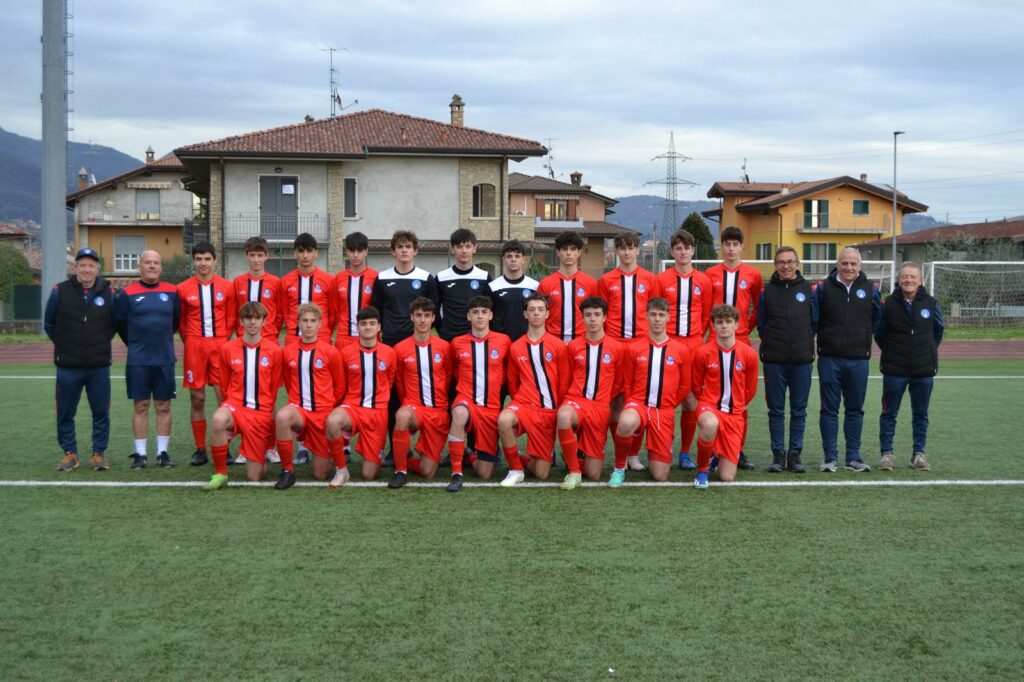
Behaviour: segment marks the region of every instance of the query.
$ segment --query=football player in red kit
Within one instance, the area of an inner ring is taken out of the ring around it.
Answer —
[[[559,269],[541,280],[537,290],[549,299],[549,315],[547,323],[547,331],[566,343],[584,333],[583,321],[578,306],[585,298],[597,295],[598,283],[593,277],[579,270],[578,264],[585,245],[582,237],[574,231],[566,231],[556,236],[555,249],[560,263]]]
[[[613,437],[615,444],[615,465],[608,483],[609,487],[621,487],[625,480],[627,452],[638,452],[645,431],[650,473],[655,480],[664,481],[668,479],[672,458],[672,445],[674,434],[675,409],[690,392],[690,367],[691,353],[678,341],[668,336],[669,306],[665,299],[657,297],[649,300],[646,315],[649,322],[648,338],[635,340],[629,347],[629,377],[627,381],[626,402]]]
[[[359,337],[356,318],[359,310],[370,305],[371,294],[379,272],[367,266],[368,238],[362,232],[350,232],[344,239],[346,259],[348,263],[348,268],[335,274],[331,290],[332,302],[337,325],[335,344],[338,348],[359,342]]]
[[[471,431],[476,435],[476,454],[468,456],[470,463],[480,478],[490,478],[497,460],[497,422],[502,403],[501,388],[505,381],[507,359],[511,343],[507,335],[489,330],[489,325],[493,316],[491,300],[487,295],[472,296],[467,303],[470,332],[454,338],[450,344],[453,367],[456,378],[456,396],[452,409],[452,420],[448,440],[448,448],[453,474],[447,490],[452,493],[461,491],[463,480],[463,459],[466,435]]]
[[[409,469],[429,480],[435,476],[450,426],[448,407],[448,388],[451,382],[451,360],[449,343],[431,333],[436,317],[436,304],[428,298],[419,296],[410,304],[413,335],[398,343],[395,347],[397,365],[395,383],[401,405],[396,415],[392,441],[394,461],[394,473],[388,485],[392,490],[405,486]],[[416,450],[418,456],[410,458],[411,434],[419,433]]]
[[[286,489],[295,483],[293,438],[297,437],[313,452],[312,475],[316,480],[325,481],[331,472],[333,462],[328,451],[326,432],[327,418],[336,405],[343,399],[346,386],[343,363],[339,351],[329,343],[319,338],[319,332],[323,322],[323,313],[316,304],[307,303],[298,307],[300,341],[286,346],[283,351],[283,382],[288,395],[288,404],[282,407],[275,416],[276,444],[281,463],[281,474],[274,488]]]
[[[347,467],[344,442],[356,434],[360,435],[355,448],[362,458],[362,477],[370,481],[376,478],[381,468],[381,454],[387,438],[387,407],[396,371],[395,351],[379,341],[381,314],[376,308],[369,306],[358,311],[357,320],[360,338],[358,344],[346,346],[340,351],[345,371],[346,390],[341,405],[332,411],[327,420],[328,449],[337,471],[330,483],[331,487],[343,487],[350,477]]]
[[[545,324],[549,313],[547,299],[543,294],[535,293],[526,298],[524,315],[528,326],[527,333],[513,343],[509,355],[507,374],[508,391],[512,400],[499,415],[498,428],[501,445],[509,467],[508,473],[500,486],[513,487],[524,480],[526,470],[542,481],[548,477],[552,463],[558,406],[564,398],[571,376],[565,344],[546,331]],[[523,433],[527,433],[527,454],[519,454],[516,438]]]
[[[284,301],[285,344],[297,343],[301,336],[298,321],[298,306],[307,303],[315,303],[320,307],[326,318],[326,323],[321,324],[320,339],[330,342],[335,322],[331,299],[334,282],[333,278],[317,266],[318,250],[318,242],[310,233],[303,233],[298,235],[294,241],[294,253],[297,268],[283,276],[280,283]]]
[[[279,278],[265,271],[265,265],[269,252],[268,242],[262,237],[256,236],[248,238],[244,245],[244,251],[250,269],[233,280],[236,298],[236,304],[239,308],[247,302],[260,302],[267,309],[268,315],[263,328],[263,336],[277,341],[283,321],[283,304]],[[242,324],[239,318],[236,332],[239,337],[243,334]]]
[[[743,439],[746,408],[756,393],[758,382],[758,354],[748,345],[738,342],[736,332],[742,316],[734,306],[718,305],[712,311],[712,320],[715,338],[700,348],[695,355],[691,366],[693,391],[698,400],[698,473],[693,485],[699,489],[707,489],[709,465],[713,454],[719,457],[718,470],[720,480],[727,482],[735,480]]]
[[[604,329],[607,313],[607,302],[598,297],[589,297],[580,304],[585,333],[568,344],[567,351],[572,378],[565,398],[557,413],[557,432],[563,455],[569,473],[560,487],[564,490],[576,489],[583,483],[578,453],[582,452],[585,458],[585,472],[588,478],[595,481],[600,479],[610,420],[610,405],[612,397],[621,393],[625,384],[627,348],[605,334]]]
[[[246,460],[246,474],[249,481],[261,481],[266,471],[266,451],[274,445],[274,424],[273,411],[281,381],[281,348],[275,341],[263,337],[262,331],[267,315],[266,308],[256,301],[244,304],[239,312],[243,322],[243,336],[219,347],[224,401],[214,413],[211,422],[211,451],[216,471],[203,490],[216,490],[224,487],[228,483],[227,464],[229,442],[236,434],[242,436],[239,452]]]

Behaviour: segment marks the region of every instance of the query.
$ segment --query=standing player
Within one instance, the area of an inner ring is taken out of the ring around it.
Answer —
[[[319,334],[321,339],[330,343],[334,322],[334,311],[331,305],[332,277],[317,266],[316,262],[319,254],[317,239],[308,233],[303,233],[298,235],[294,241],[294,254],[296,261],[296,268],[281,278],[281,288],[284,298],[284,320],[286,331],[285,344],[297,343],[302,335],[298,323],[298,307],[306,303],[313,303],[320,307],[326,317],[326,324],[321,325]]]
[[[513,239],[503,244],[502,251],[503,275],[490,282],[490,288],[493,311],[492,329],[505,334],[514,342],[527,332],[527,321],[524,315],[527,299],[540,288],[538,282],[524,273],[526,262],[524,246],[517,240]]]
[[[357,318],[360,343],[346,346],[340,351],[345,372],[346,390],[341,405],[332,411],[327,420],[327,446],[337,470],[330,483],[330,487],[343,487],[350,479],[344,449],[346,440],[358,433],[356,448],[362,458],[362,477],[370,481],[376,478],[381,468],[381,455],[387,436],[387,407],[396,371],[395,353],[392,348],[377,341],[380,334],[380,312],[371,306],[358,311]]]
[[[268,315],[262,331],[264,337],[277,341],[283,323],[284,307],[279,277],[266,272],[265,266],[269,253],[269,244],[261,235],[248,238],[244,245],[244,251],[250,269],[234,279],[236,302],[238,308],[249,302],[260,302],[267,310]],[[239,319],[236,332],[239,337],[243,334],[242,323]]]
[[[474,265],[473,261],[477,248],[477,237],[470,229],[461,228],[454,231],[450,237],[450,249],[455,261],[454,265],[438,273],[437,278],[438,299],[440,306],[440,323],[437,330],[440,337],[450,343],[455,337],[469,332],[470,326],[468,319],[468,302],[473,296],[490,294],[489,284],[490,276],[486,271]]]
[[[681,343],[668,335],[669,305],[665,299],[656,296],[648,302],[646,315],[649,325],[648,338],[635,340],[629,347],[628,363],[627,399],[616,429],[615,465],[608,483],[609,487],[620,487],[625,483],[626,463],[625,451],[619,442],[632,440],[631,452],[637,452],[646,431],[650,475],[656,481],[667,481],[671,466],[676,406],[690,393],[690,364],[692,352]]]
[[[550,307],[547,327],[547,331],[567,344],[584,333],[584,324],[578,307],[584,299],[597,295],[598,283],[594,278],[578,269],[578,265],[584,246],[583,238],[575,232],[567,231],[560,234],[555,241],[555,248],[560,263],[558,271],[544,278],[540,283],[538,290],[548,298]]]
[[[196,448],[191,460],[193,467],[207,463],[206,438],[207,423],[205,413],[206,385],[212,385],[219,406],[223,399],[220,377],[220,349],[230,338],[236,327],[237,311],[232,282],[214,274],[216,253],[212,243],[205,241],[195,244],[191,250],[195,275],[176,286],[180,309],[179,332],[184,344],[184,376],[183,387],[190,390],[190,420]]]
[[[451,344],[451,353],[456,379],[456,398],[453,404],[451,429],[447,440],[453,475],[446,490],[453,493],[461,491],[463,480],[463,459],[467,431],[476,435],[476,454],[470,455],[469,460],[475,471],[481,478],[488,479],[492,475],[494,466],[497,461],[497,422],[501,406],[501,388],[505,380],[507,358],[511,344],[507,336],[489,329],[492,314],[490,297],[482,295],[469,298],[467,316],[471,328],[470,333],[455,338]]]
[[[157,465],[163,467],[173,467],[174,463],[168,452],[172,421],[171,400],[176,397],[174,370],[176,359],[173,337],[179,325],[179,306],[177,290],[174,285],[160,281],[162,263],[160,253],[147,249],[140,254],[139,267],[140,279],[119,292],[114,301],[119,334],[127,347],[128,354],[125,370],[128,398],[134,401],[133,432],[135,443],[132,468],[144,468],[147,464],[147,446],[150,400],[154,403],[156,413],[157,453]]]
[[[711,311],[715,338],[700,348],[694,356],[691,368],[693,390],[698,400],[698,473],[694,481],[694,488],[704,489],[708,488],[708,475],[712,454],[719,456],[718,474],[721,481],[728,482],[735,480],[745,426],[744,416],[747,406],[757,392],[758,364],[757,353],[747,344],[739,343],[735,333],[743,316],[734,306],[718,305]]]
[[[299,342],[286,345],[283,351],[283,382],[288,395],[288,404],[279,409],[275,415],[276,445],[281,464],[281,474],[274,488],[287,489],[295,483],[293,435],[304,443],[313,451],[312,474],[316,480],[326,480],[331,470],[332,461],[329,455],[326,436],[326,421],[335,405],[343,398],[346,385],[342,360],[337,348],[318,337],[323,320],[323,313],[317,305],[308,303],[299,306],[298,317],[301,334]]]
[[[242,336],[220,346],[218,352],[222,369],[225,400],[214,413],[211,422],[211,451],[216,471],[203,490],[216,490],[228,485],[227,464],[229,442],[236,434],[243,436],[239,452],[246,460],[246,472],[248,481],[261,481],[266,472],[266,453],[274,444],[274,425],[273,410],[281,380],[281,349],[276,341],[263,337],[262,328],[267,316],[267,310],[259,302],[251,302],[243,305],[239,312],[244,328]]]
[[[695,240],[688,231],[680,229],[671,237],[671,253],[675,262],[673,268],[666,270],[658,275],[660,295],[669,303],[668,335],[682,344],[692,355],[704,342],[705,335],[709,327],[712,304],[712,285],[710,279],[703,273],[695,269],[692,262],[695,250]],[[696,399],[692,392],[683,399],[680,417],[681,443],[678,461],[680,469],[691,470],[696,468],[689,454],[696,429]]]
[[[332,302],[337,325],[335,344],[339,349],[346,345],[358,343],[359,337],[356,318],[359,310],[369,305],[374,285],[378,275],[377,271],[367,266],[368,238],[362,232],[353,232],[346,235],[344,241],[348,268],[336,274],[331,288]]]
[[[585,472],[590,481],[600,479],[610,420],[610,405],[612,397],[621,393],[625,384],[627,349],[618,342],[605,335],[604,328],[607,315],[607,303],[599,297],[589,297],[580,304],[585,333],[568,344],[567,351],[572,378],[566,398],[557,411],[557,431],[563,457],[569,472],[560,487],[564,490],[573,490],[582,484],[582,476],[577,452],[583,453],[585,460]]]
[[[740,317],[735,335],[737,341],[750,346],[749,335],[756,325],[757,306],[763,287],[763,280],[759,271],[741,260],[744,243],[744,233],[736,226],[728,226],[721,233],[721,246],[723,262],[708,269],[707,274],[712,283],[714,305],[730,305],[738,309]],[[749,461],[742,448],[746,433],[746,426],[749,415],[744,412],[744,427],[738,466],[742,469],[751,470],[756,469],[756,465]]]
[[[437,470],[450,425],[448,410],[448,387],[451,382],[451,360],[449,343],[431,333],[434,324],[436,307],[433,301],[425,297],[417,297],[411,303],[411,315],[414,331],[413,335],[395,345],[396,363],[395,388],[402,404],[396,415],[392,440],[394,460],[394,474],[387,487],[394,489],[403,487],[407,481],[409,469],[427,479],[432,479]],[[418,456],[410,458],[411,434],[419,433],[416,450]]]
[[[547,332],[545,325],[549,313],[547,299],[541,293],[534,293],[526,299],[525,319],[528,324],[527,334],[513,342],[510,350],[507,371],[508,389],[512,399],[498,417],[498,431],[501,445],[510,470],[501,483],[502,487],[512,487],[523,481],[527,470],[538,479],[544,480],[548,477],[552,463],[558,407],[564,399],[571,376],[565,344]],[[527,454],[519,454],[516,439],[523,432],[527,433]]]

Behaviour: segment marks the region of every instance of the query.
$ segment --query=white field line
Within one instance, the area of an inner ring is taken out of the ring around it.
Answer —
[[[939,375],[933,378],[939,380],[1017,380],[1024,379],[1024,375]],[[0,375],[0,380],[55,380],[55,375]],[[112,375],[110,379],[117,380],[122,380],[126,377],[122,375]],[[882,380],[882,375],[872,375],[868,377],[871,380]],[[182,380],[183,376],[175,376],[176,380]],[[818,377],[814,375],[811,380],[817,381]],[[763,376],[759,376],[759,380],[763,380]]]
[[[1024,480],[1008,479],[979,480],[963,479],[922,479],[918,480],[871,480],[827,481],[821,480],[793,481],[742,481],[730,483],[710,482],[711,487],[722,488],[825,488],[848,487],[852,488],[879,487],[987,486],[1024,486]],[[204,485],[204,481],[86,481],[0,480],[0,487],[17,488],[77,487],[82,488],[197,488]],[[691,488],[693,483],[684,481],[655,482],[650,480],[625,484],[627,488]],[[270,488],[275,484],[271,481],[260,482],[232,481],[228,487],[243,487]],[[386,488],[387,481],[349,482],[345,487],[356,488]],[[543,482],[525,482],[515,488],[558,488],[559,481]],[[440,489],[446,486],[446,482],[409,482],[406,487]],[[476,488],[500,488],[499,482],[468,482],[464,484],[464,491]],[[328,488],[327,482],[296,482],[295,487],[314,488]],[[607,488],[605,482],[584,482],[583,488]]]

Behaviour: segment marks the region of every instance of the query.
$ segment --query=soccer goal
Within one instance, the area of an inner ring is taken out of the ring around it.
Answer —
[[[940,301],[946,324],[953,325],[987,327],[1024,325],[1024,261],[937,261],[923,264],[924,283],[928,291]]]
[[[893,265],[891,261],[862,261],[862,271],[870,280],[879,284],[883,296],[892,289],[892,271]],[[806,279],[813,282],[824,278],[835,266],[835,260],[802,260],[800,271]],[[759,270],[766,281],[770,278],[774,270],[773,260],[744,260],[743,262],[754,267]],[[720,264],[720,260],[706,260],[702,259],[693,261],[695,267],[703,272],[713,265]],[[659,271],[663,271],[674,266],[674,260],[661,260]]]

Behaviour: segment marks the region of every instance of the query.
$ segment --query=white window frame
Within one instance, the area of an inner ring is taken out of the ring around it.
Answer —
[[[471,202],[473,207],[478,207],[482,210],[480,215],[473,213],[470,219],[479,220],[497,220],[498,214],[497,201],[498,203],[497,187],[492,183],[484,182],[473,185],[472,190],[473,197]],[[490,187],[493,193],[491,205],[491,215],[485,215],[483,210],[484,206],[484,186]]]
[[[127,234],[121,235],[115,234],[113,240],[113,248],[114,254],[113,271],[117,273],[129,273],[138,271],[141,252],[145,250],[146,246],[146,240],[145,235],[133,234]],[[118,238],[136,238],[142,240],[142,248],[135,253],[118,253]]]

